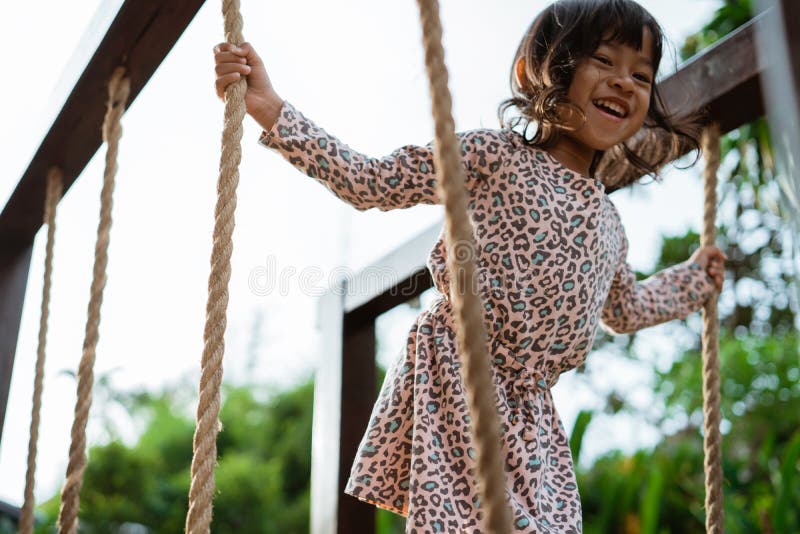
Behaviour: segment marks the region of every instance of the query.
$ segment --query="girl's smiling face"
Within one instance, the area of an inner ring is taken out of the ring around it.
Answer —
[[[653,36],[646,27],[643,34],[641,50],[612,41],[602,41],[592,56],[578,61],[567,95],[568,99],[583,111],[584,118],[570,111],[568,107],[564,108],[565,136],[588,149],[604,151],[630,138],[642,127],[651,103],[651,92],[655,74],[653,70]]]
[[[648,174],[655,176],[663,165],[677,157],[680,150],[698,148],[699,116],[685,113],[675,115],[658,105],[662,99],[654,79],[663,55],[665,42],[663,29],[648,11],[634,0],[558,0],[553,2],[536,17],[524,35],[515,53],[510,74],[511,97],[503,101],[498,108],[499,124],[522,135],[527,145],[547,150],[567,167],[584,175],[594,177],[599,170],[615,189],[637,182],[641,176]],[[644,128],[648,133],[640,144],[624,143]],[[667,143],[666,150],[653,150],[653,143]]]

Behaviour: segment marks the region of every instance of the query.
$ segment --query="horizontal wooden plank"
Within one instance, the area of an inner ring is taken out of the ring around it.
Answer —
[[[204,0],[125,0],[91,59],[70,93],[0,215],[0,249],[8,252],[25,249],[32,241],[42,222],[46,170],[53,165],[60,166],[64,172],[64,194],[80,174],[101,145],[101,128],[106,106],[108,78],[117,66],[124,65],[131,79],[130,103],[133,101],[161,63],[202,5]]]
[[[771,23],[770,18],[774,18],[774,11],[760,15],[682,65],[677,72],[661,82],[660,87],[667,109],[671,111],[696,110],[709,109],[709,119],[719,123],[722,131],[726,132],[739,127],[763,115],[764,111],[758,80],[767,65],[759,59],[756,48],[756,32]]]
[[[425,269],[425,260],[439,237],[443,223],[441,219],[370,265],[351,279],[346,280],[344,300],[345,313],[351,314],[354,312],[378,315],[397,305],[417,296],[430,287],[430,282],[420,278],[419,269]],[[383,295],[379,302],[374,302],[378,295]]]

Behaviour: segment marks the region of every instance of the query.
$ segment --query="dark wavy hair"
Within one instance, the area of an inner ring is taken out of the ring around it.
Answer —
[[[527,144],[545,149],[556,144],[565,127],[559,116],[558,108],[570,107],[582,116],[582,111],[566,97],[577,66],[581,60],[592,56],[602,42],[610,41],[642,50],[644,29],[649,30],[653,38],[653,68],[657,73],[663,54],[664,32],[653,16],[634,0],[557,0],[536,17],[518,47],[511,69],[511,97],[500,104],[498,111],[501,126],[519,131]],[[649,108],[642,130],[629,141],[623,142],[607,151],[596,151],[589,172],[593,177],[599,166],[604,174],[616,174],[614,189],[624,187],[640,179],[641,175],[650,175],[658,180],[658,169],[681,154],[691,150],[699,150],[700,115],[692,114],[681,117],[669,114],[660,95],[657,84],[653,83]],[[516,76],[516,64],[521,57],[525,60],[523,80]],[[518,113],[505,120],[511,109],[516,109]]]

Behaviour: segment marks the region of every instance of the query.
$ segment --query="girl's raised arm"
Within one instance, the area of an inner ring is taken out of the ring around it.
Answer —
[[[712,279],[697,262],[689,260],[658,272],[646,279],[637,282],[635,274],[627,261],[628,240],[623,234],[623,247],[620,261],[601,314],[601,324],[605,330],[613,334],[628,333],[676,319],[685,317],[701,308],[714,291],[714,283]]]
[[[265,146],[277,150],[296,168],[324,185],[339,198],[360,211],[375,207],[383,211],[439,202],[436,191],[436,180],[432,146],[406,145],[381,158],[369,157],[356,151],[312,122],[288,102],[284,102],[278,118],[269,131],[263,133],[259,143]],[[501,132],[490,130],[474,130],[459,134],[462,151],[462,161],[466,174],[466,185],[468,189],[499,167],[499,149]]]
[[[383,210],[409,207],[420,203],[431,204],[438,203],[432,146],[405,146],[382,158],[371,158],[353,150],[336,138],[327,133],[278,96],[267,73],[264,62],[248,42],[237,46],[227,43],[221,43],[214,47],[216,93],[222,100],[227,87],[243,77],[247,80],[245,102],[247,111],[265,130],[260,140],[263,145],[277,150],[295,167],[322,183],[339,198],[360,210],[376,207]],[[467,187],[471,188],[476,181],[499,168],[499,148],[502,132],[489,130],[478,130],[460,134]]]

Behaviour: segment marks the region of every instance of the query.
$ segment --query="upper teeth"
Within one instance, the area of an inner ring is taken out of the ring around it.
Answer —
[[[599,99],[594,101],[595,104],[605,107],[613,111],[619,115],[623,117],[626,115],[625,109],[621,106],[611,101],[603,99]]]

